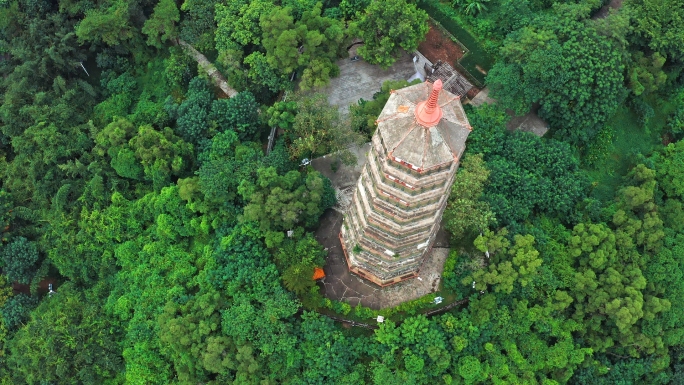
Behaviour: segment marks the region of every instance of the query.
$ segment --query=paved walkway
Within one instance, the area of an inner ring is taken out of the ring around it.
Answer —
[[[351,203],[352,197],[360,174],[367,160],[367,155],[370,150],[371,143],[369,142],[359,146],[355,146],[350,149],[356,158],[356,165],[352,166],[347,166],[343,165],[333,153],[313,160],[311,166],[325,176],[329,178],[336,191],[337,204],[332,208],[340,213],[344,213]],[[333,171],[333,164],[337,164],[336,171]]]
[[[485,103],[490,104],[494,104],[495,100],[489,97],[489,88],[485,87],[468,103],[470,104],[477,107]]]
[[[371,146],[371,141],[362,145],[350,147],[350,151],[356,156],[356,164],[353,166],[345,166],[339,161],[338,157],[333,154],[329,154],[312,160],[312,167],[331,180],[334,187],[341,190],[351,187],[355,187],[362,170],[367,160],[367,156]],[[333,172],[333,164],[337,163],[337,169]]]

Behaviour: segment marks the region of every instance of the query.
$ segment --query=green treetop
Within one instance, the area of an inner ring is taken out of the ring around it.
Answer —
[[[377,0],[372,0],[357,22],[352,26],[364,43],[358,50],[359,54],[369,63],[379,65],[384,68],[391,66],[403,50],[409,52],[416,50],[419,43],[423,41],[429,29],[428,22],[428,15],[422,10],[417,8],[415,4],[410,3],[405,0],[393,0],[389,1]]]

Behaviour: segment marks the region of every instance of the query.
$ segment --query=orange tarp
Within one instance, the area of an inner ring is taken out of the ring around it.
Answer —
[[[321,279],[325,277],[324,269],[317,267],[314,268],[313,280],[316,280]]]

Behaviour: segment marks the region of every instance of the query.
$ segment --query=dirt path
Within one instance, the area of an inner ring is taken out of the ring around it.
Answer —
[[[44,294],[49,292],[49,284],[53,284],[53,290],[57,290],[57,278],[53,277],[47,277],[40,281],[38,287],[38,293]],[[17,282],[13,282],[12,286],[14,294],[22,293],[31,296],[30,288],[30,284],[22,284]]]
[[[434,64],[438,60],[440,60],[451,65],[452,65],[463,57],[464,53],[460,46],[443,34],[435,25],[430,22],[430,28],[424,41],[418,46],[418,51]]]
[[[206,72],[216,85],[229,97],[234,97],[238,92],[229,86],[225,78],[211,62],[201,53],[189,44],[181,39],[177,39],[178,44],[185,49],[189,56],[193,57]]]

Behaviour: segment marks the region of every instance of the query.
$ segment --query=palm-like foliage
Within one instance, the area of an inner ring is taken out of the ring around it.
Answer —
[[[452,4],[453,8],[462,8],[466,14],[472,15],[476,15],[488,9],[485,3],[487,3],[491,0],[454,0]]]
[[[312,277],[314,268],[311,264],[304,262],[292,266],[285,270],[282,278],[285,286],[287,289],[301,295],[308,291],[315,283]]]
[[[486,5],[484,4],[490,0],[474,0],[469,2],[465,8],[465,12],[468,14],[476,15],[487,9]]]

